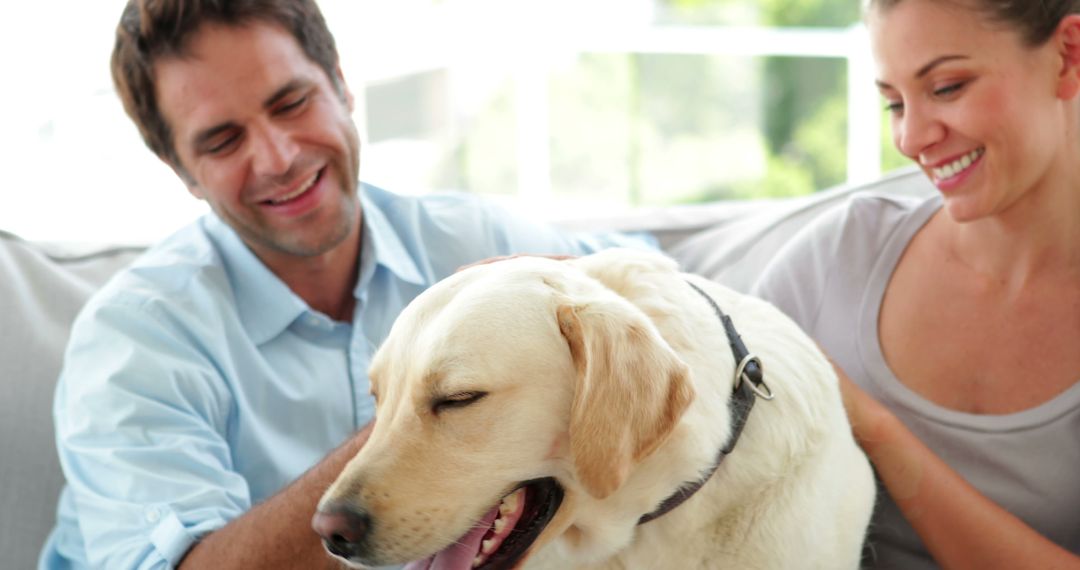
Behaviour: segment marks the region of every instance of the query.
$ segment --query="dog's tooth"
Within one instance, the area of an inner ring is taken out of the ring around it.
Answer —
[[[484,562],[485,558],[482,556],[478,556],[474,558],[472,565],[473,569],[478,567]]]
[[[493,527],[496,535],[501,534],[504,530],[507,524],[505,519],[500,517],[495,519]]]
[[[500,514],[504,515],[508,515],[516,511],[518,506],[519,495],[524,491],[520,490],[503,499],[499,508]]]
[[[494,549],[494,539],[487,539],[482,542],[482,546],[481,551],[484,554],[490,554]]]

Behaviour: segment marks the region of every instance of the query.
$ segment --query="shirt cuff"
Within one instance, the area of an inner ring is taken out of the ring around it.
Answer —
[[[145,514],[147,521],[155,525],[150,534],[150,541],[161,556],[168,561],[170,567],[176,567],[182,558],[199,538],[185,527],[174,512],[163,507],[153,506],[147,509]]]

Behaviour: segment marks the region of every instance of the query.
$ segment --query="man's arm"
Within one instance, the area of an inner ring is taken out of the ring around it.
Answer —
[[[867,454],[885,488],[941,567],[949,570],[962,569],[978,570],[1031,568],[1050,569],[1080,569],[1080,558],[1046,538],[1009,512],[980,493],[916,437],[894,414],[855,384],[834,364],[840,378],[844,401],[856,439]]]
[[[312,530],[311,521],[320,497],[338,475],[350,459],[354,457],[369,437],[373,424],[369,424],[307,472],[280,492],[224,526],[204,537],[193,546],[182,560],[179,567],[183,570],[247,568],[304,569],[342,567],[323,548],[320,537]]]

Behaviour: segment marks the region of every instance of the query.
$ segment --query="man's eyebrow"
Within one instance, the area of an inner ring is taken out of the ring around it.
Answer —
[[[917,79],[925,76],[938,66],[947,62],[958,60],[964,60],[969,59],[968,56],[960,55],[945,55],[934,59],[923,66],[916,72],[915,76]],[[892,89],[891,85],[885,82],[879,80],[875,80],[875,84],[880,88]]]
[[[221,133],[236,127],[235,123],[231,122],[226,122],[214,126],[199,132],[193,139],[193,145],[196,149],[200,148],[209,141],[213,139]]]
[[[282,99],[291,93],[306,86],[309,83],[301,79],[294,79],[277,90],[263,102],[264,109],[272,107]],[[234,122],[229,121],[214,126],[197,133],[193,139],[193,146],[197,149],[221,133],[237,126]]]
[[[272,107],[283,98],[289,94],[306,86],[308,82],[301,79],[294,79],[283,86],[276,91],[269,97],[263,103],[264,108],[268,108]]]

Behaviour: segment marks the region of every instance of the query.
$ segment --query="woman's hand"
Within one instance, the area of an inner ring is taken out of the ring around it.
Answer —
[[[888,424],[896,419],[892,412],[852,381],[840,367],[830,360],[838,376],[843,403],[856,440],[864,449],[883,440],[885,436],[882,432]]]
[[[898,417],[851,380],[834,362],[839,379],[842,397],[856,440],[866,453],[884,487],[925,544],[937,563],[944,569],[969,569],[973,570],[1031,568],[1080,569],[1080,558],[1044,537],[1018,518],[984,496],[921,442]]]

